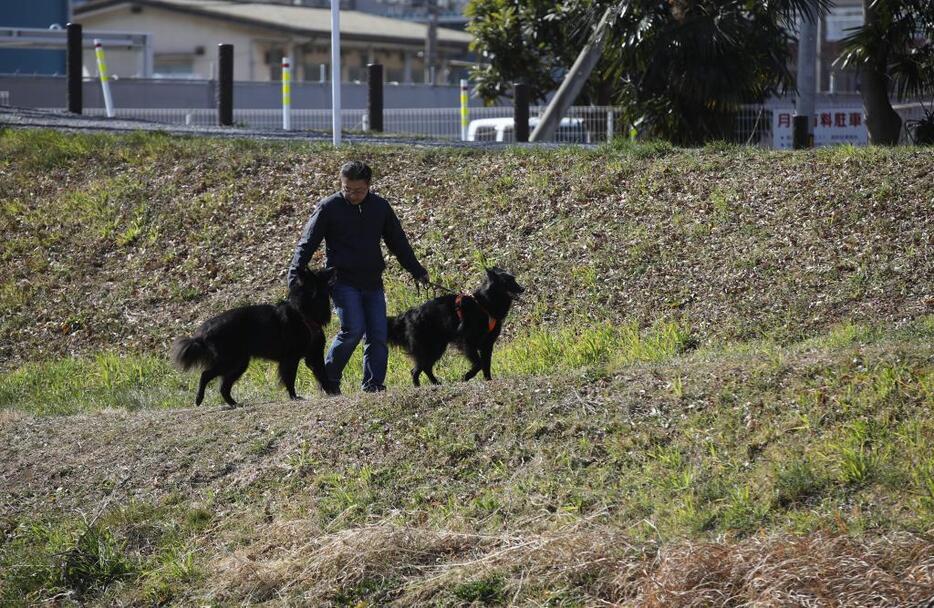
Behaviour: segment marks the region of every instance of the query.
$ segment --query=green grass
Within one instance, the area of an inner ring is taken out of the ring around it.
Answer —
[[[432,526],[494,533],[531,518],[541,518],[538,525],[560,527],[587,520],[625,527],[633,537],[666,541],[684,537],[748,536],[761,530],[812,533],[823,530],[926,530],[934,523],[930,455],[934,442],[932,375],[929,320],[897,330],[873,329],[874,343],[816,350],[811,340],[777,350],[766,345],[741,351],[705,349],[608,369],[602,365],[525,380],[520,376],[509,382],[510,390],[485,393],[478,408],[475,391],[463,392],[458,386],[402,392],[389,399],[367,401],[365,416],[353,408],[338,416],[327,449],[304,441],[282,456],[288,464],[288,479],[315,487],[306,512],[324,529],[339,530],[385,519],[414,526],[427,520]]]
[[[12,409],[42,415],[65,415],[111,409],[139,410],[191,406],[197,388],[198,374],[177,372],[166,358],[146,355],[101,354],[96,356],[29,364],[12,371],[0,373],[0,409]],[[633,325],[622,327],[605,326],[573,328],[552,332],[537,330],[522,332],[497,347],[492,370],[497,377],[516,377],[574,371],[582,368],[609,369],[639,361],[665,361],[693,347],[689,326],[673,322],[661,322],[643,332]],[[235,386],[234,397],[240,402],[257,403],[287,399],[279,383],[275,364],[255,359],[244,376]],[[453,346],[436,368],[437,377],[449,382],[457,381],[470,366]],[[392,349],[387,381],[390,386],[410,386],[409,360],[402,351]],[[362,378],[362,346],[356,350],[345,371],[343,388],[346,393],[356,393]],[[319,394],[310,370],[301,366],[297,385],[300,394],[307,397]],[[216,381],[209,387],[205,405],[221,403]]]
[[[0,547],[0,570],[5,572],[0,590],[0,604],[7,606],[31,606],[54,597],[81,605],[123,593],[141,604],[160,605],[171,600],[188,586],[202,579],[198,548],[192,543],[195,535],[203,531],[213,519],[213,514],[201,507],[186,507],[169,501],[159,505],[137,503],[100,510],[92,516],[56,518],[32,517],[10,522],[6,540]]]

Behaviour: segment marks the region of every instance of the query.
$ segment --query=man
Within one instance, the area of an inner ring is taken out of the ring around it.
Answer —
[[[290,287],[297,277],[298,270],[306,265],[320,244],[325,241],[326,265],[336,269],[336,280],[332,290],[332,298],[341,326],[330,347],[325,360],[325,370],[334,393],[339,392],[342,372],[361,338],[365,338],[362,389],[368,392],[385,390],[384,384],[388,358],[386,304],[381,276],[385,266],[380,242],[384,239],[390,251],[419,282],[428,283],[428,272],[418,263],[397,217],[386,200],[369,191],[372,170],[362,161],[353,161],[342,165],[340,173],[341,190],[318,203],[306,225],[294,253],[288,273]]]

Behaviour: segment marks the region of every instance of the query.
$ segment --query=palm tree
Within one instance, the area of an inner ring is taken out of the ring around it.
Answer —
[[[608,92],[627,108],[627,120],[647,125],[652,134],[687,146],[714,139],[726,139],[732,135],[734,113],[741,104],[761,102],[769,96],[793,87],[793,79],[788,69],[789,27],[799,15],[825,11],[831,0],[772,0],[765,2],[746,0],[582,0],[558,3],[541,0],[472,0],[469,11],[474,17],[470,28],[477,38],[475,48],[489,63],[478,71],[480,94],[499,92],[492,84],[530,76],[534,98],[552,91],[563,75],[555,67],[568,67],[608,11],[613,8],[611,31],[584,94],[593,98],[594,91]]]
[[[923,95],[931,91],[934,81],[934,0],[863,0],[865,16],[864,25],[844,40],[844,50],[837,62],[843,67],[856,66],[860,71],[861,88],[866,114],[866,123],[871,143],[893,145],[898,143],[903,122],[891,105],[889,94],[892,90],[899,99]]]
[[[621,96],[625,105],[636,111],[631,118],[646,120],[654,134],[680,144],[690,145],[713,139],[729,139],[733,134],[735,113],[742,104],[760,103],[770,96],[793,88],[794,80],[788,68],[790,35],[788,26],[801,14],[811,15],[826,8],[827,0],[779,0],[772,2],[750,2],[742,0],[669,0],[665,2],[640,0],[631,2],[616,24],[617,44],[615,49],[609,44],[607,51],[613,55],[623,87]]]

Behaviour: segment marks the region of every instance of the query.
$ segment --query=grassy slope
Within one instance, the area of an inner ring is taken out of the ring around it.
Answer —
[[[369,148],[335,151],[322,147],[153,137],[98,137],[7,131],[0,138],[0,195],[4,241],[0,246],[0,361],[8,369],[26,361],[100,352],[165,353],[170,340],[212,313],[242,302],[281,298],[285,267],[315,200],[335,190],[335,168],[350,155],[363,157],[377,168],[376,188],[392,200],[421,258],[435,276],[465,290],[479,282],[478,261],[484,258],[516,272],[531,289],[529,302],[518,309],[512,328],[554,328],[607,321],[649,324],[660,318],[686,318],[703,341],[761,338],[798,339],[843,319],[895,321],[931,310],[934,266],[930,256],[932,187],[928,176],[933,154],[922,150],[845,149],[798,154],[738,149],[673,151],[663,148],[491,152]],[[399,309],[416,297],[394,260],[389,269],[390,308]]]
[[[2,339],[0,478],[4,600],[63,596],[109,602],[359,602],[591,605],[603,601],[672,606],[727,598],[783,604],[803,595],[854,605],[904,604],[934,593],[931,540],[924,534],[934,526],[934,396],[930,184],[923,177],[934,155],[920,150],[840,150],[788,155],[730,148],[675,152],[659,146],[594,151],[418,151],[379,147],[354,150],[379,169],[378,188],[393,199],[421,257],[436,275],[459,287],[477,280],[481,256],[515,271],[533,292],[508,322],[508,341],[493,360],[504,379],[482,383],[290,404],[268,403],[235,411],[177,409],[191,398],[191,380],[169,370],[162,359],[168,340],[213,312],[238,302],[278,297],[286,261],[312,201],[333,189],[333,171],[346,154],[322,148],[144,137],[92,137],[9,131],[0,134],[0,202],[3,206]],[[258,365],[240,391],[253,403],[281,398],[265,367]],[[417,298],[391,265],[390,306],[398,309]],[[392,380],[402,386],[405,363],[395,362]],[[52,418],[31,414],[88,412]]]

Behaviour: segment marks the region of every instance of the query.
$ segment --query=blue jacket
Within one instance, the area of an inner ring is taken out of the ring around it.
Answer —
[[[359,205],[352,205],[338,192],[320,201],[305,226],[300,240],[295,249],[288,273],[288,282],[291,287],[299,269],[306,265],[323,240],[325,240],[326,266],[336,268],[336,280],[363,289],[382,289],[382,273],[385,267],[381,245],[382,239],[405,269],[417,279],[428,273],[417,261],[397,217],[387,201],[371,191]]]

